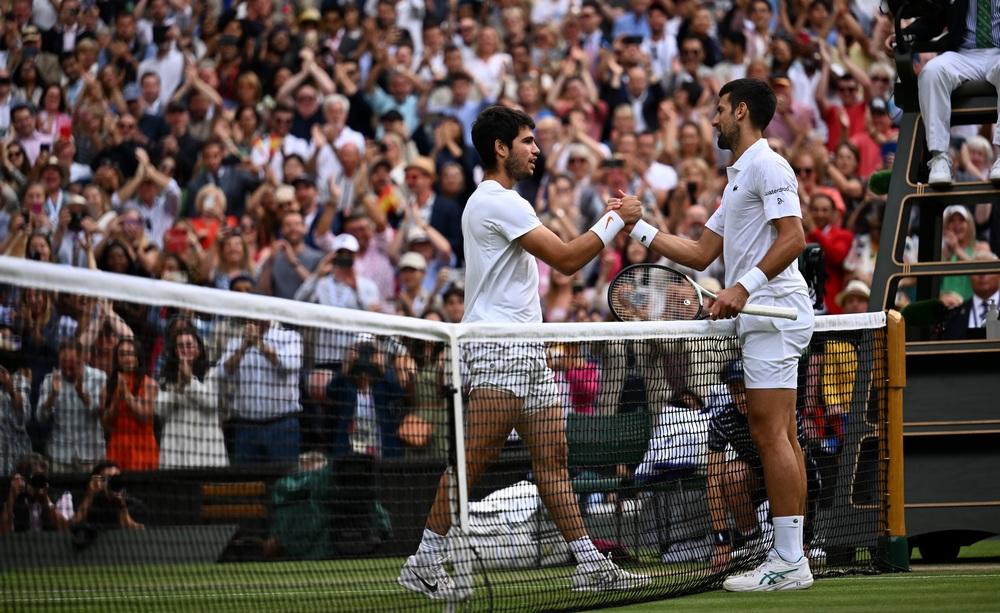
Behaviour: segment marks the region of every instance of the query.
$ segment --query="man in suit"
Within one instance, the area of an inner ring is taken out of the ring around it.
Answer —
[[[991,302],[994,307],[1000,308],[1000,273],[993,272],[970,275],[973,292],[973,296],[967,300],[959,307],[950,311],[944,323],[943,337],[948,340],[979,339],[985,338],[987,320]],[[990,252],[980,252],[975,255],[974,260],[997,261],[997,256]]]
[[[257,175],[237,166],[223,166],[224,150],[223,144],[216,140],[209,140],[202,147],[202,169],[188,184],[184,210],[187,215],[194,215],[194,199],[200,189],[209,184],[217,185],[225,193],[227,205],[227,213],[238,217],[244,213],[246,195],[254,191],[260,183],[260,179]]]
[[[464,261],[463,240],[461,225],[462,210],[454,201],[434,193],[434,183],[436,179],[436,171],[434,163],[430,158],[420,156],[413,159],[405,168],[405,183],[416,206],[415,209],[430,225],[447,239],[460,265]]]
[[[633,110],[636,122],[636,131],[640,132],[648,130],[654,131],[659,130],[658,109],[666,94],[659,83],[650,84],[647,69],[639,65],[629,67],[624,78],[618,87],[609,91],[605,98],[609,108],[614,109],[623,104],[630,106]]]
[[[927,145],[932,157],[928,165],[930,169],[928,183],[933,186],[949,186],[953,182],[952,163],[949,153],[951,114],[951,93],[964,82],[974,80],[987,80],[1000,90],[1000,0],[957,0],[946,10],[946,18],[940,20],[939,33],[944,26],[948,27],[947,44],[949,50],[933,58],[923,67],[918,76],[918,90],[919,104],[925,125]],[[991,168],[989,180],[1000,183],[1000,157]],[[1000,119],[993,134],[993,145],[1000,147]]]

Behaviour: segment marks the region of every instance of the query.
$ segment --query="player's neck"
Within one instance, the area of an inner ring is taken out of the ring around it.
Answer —
[[[483,180],[492,180],[497,182],[502,185],[506,189],[513,189],[513,187],[516,182],[503,171],[501,167],[495,170],[484,172]]]
[[[755,143],[762,138],[762,134],[760,130],[741,130],[739,142],[732,148],[732,163],[734,163],[742,157],[743,153]]]

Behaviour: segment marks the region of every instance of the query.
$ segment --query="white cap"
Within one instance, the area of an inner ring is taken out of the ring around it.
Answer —
[[[962,205],[950,205],[944,209],[942,220],[943,219],[946,224],[948,220],[952,215],[957,214],[962,215],[970,225],[973,224],[973,220],[972,215],[968,208]]]
[[[333,241],[331,250],[334,252],[341,250],[346,250],[357,253],[360,248],[358,241],[353,235],[344,233],[336,236]]]
[[[867,284],[860,280],[855,279],[850,281],[840,293],[839,292],[835,298],[835,302],[842,307],[846,297],[853,295],[860,296],[867,300],[870,299],[870,290]]]
[[[412,251],[404,254],[399,260],[398,267],[400,270],[406,268],[413,268],[419,270],[425,270],[427,265],[426,260],[423,255]]]

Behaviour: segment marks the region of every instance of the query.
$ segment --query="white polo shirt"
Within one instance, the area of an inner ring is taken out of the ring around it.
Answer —
[[[733,165],[727,168],[728,183],[724,191],[721,205],[706,223],[706,228],[724,238],[723,249],[726,273],[725,285],[730,288],[748,271],[760,262],[777,238],[777,228],[770,222],[783,217],[802,217],[795,176],[788,162],[769,147],[765,139],[760,139],[745,151]],[[797,267],[797,260],[793,260],[789,266],[756,292],[754,296],[769,295],[775,297],[785,296],[796,291],[807,291],[807,286]]]
[[[498,322],[535,323],[543,321],[540,303],[538,267],[534,257],[520,246],[517,239],[541,224],[531,204],[516,192],[505,188],[496,181],[486,180],[481,183],[468,201],[462,217],[462,226],[466,258],[466,285],[464,322]]]

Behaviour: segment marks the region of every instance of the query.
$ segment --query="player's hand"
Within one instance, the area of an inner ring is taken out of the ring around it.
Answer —
[[[737,283],[734,287],[727,288],[719,292],[715,301],[709,309],[709,315],[712,320],[736,317],[740,313],[746,304],[749,294],[743,286]]]
[[[623,190],[619,190],[620,200],[620,207],[617,212],[626,224],[633,224],[642,218],[643,211],[641,202],[637,196],[625,194]]]
[[[723,545],[718,545],[714,548],[711,561],[713,571],[719,572],[725,569],[730,564],[732,550],[732,546],[728,544]]]

